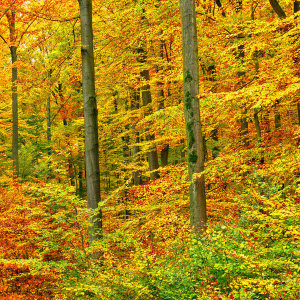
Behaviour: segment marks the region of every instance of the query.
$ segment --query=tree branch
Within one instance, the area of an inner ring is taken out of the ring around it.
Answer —
[[[1,34],[0,37],[7,45],[7,42],[3,36]]]
[[[10,5],[4,12],[1,16],[0,19],[1,20],[8,11],[13,5],[16,1],[17,0],[13,0],[13,1]]]
[[[50,17],[43,16],[37,15],[35,14],[34,16],[38,18],[50,21],[57,22],[68,22],[74,20],[80,19],[80,16],[79,15],[71,18],[59,19],[54,19]]]
[[[18,46],[19,46],[23,37],[26,32],[27,34],[27,32],[30,27],[35,21],[37,18],[36,16],[28,25],[26,29],[24,29],[26,30],[22,32],[24,33],[22,33],[20,38],[18,42]]]

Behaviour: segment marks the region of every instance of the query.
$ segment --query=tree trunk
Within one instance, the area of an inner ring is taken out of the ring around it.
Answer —
[[[77,193],[81,199],[82,197],[83,199],[84,194],[83,181],[83,172],[81,164],[79,164],[78,177],[79,184]]]
[[[275,114],[274,118],[275,126],[275,131],[278,131],[281,127],[281,118],[280,114],[278,110],[278,104],[276,103],[274,108]]]
[[[241,125],[240,130],[241,135],[244,146],[248,146],[249,144],[249,140],[248,121],[245,115],[247,115],[247,109],[246,109],[241,112],[242,116],[240,120]],[[239,59],[241,63],[241,65],[244,65],[244,60],[245,56],[244,45],[240,45],[239,47],[238,45],[238,50],[237,59]],[[237,76],[239,77],[243,77],[245,74],[246,73],[242,70],[243,71],[238,71]],[[239,2],[240,6],[239,5],[239,12],[242,8],[242,2]],[[242,36],[238,36],[238,38],[244,38],[244,36],[240,35]],[[243,85],[243,81],[242,79],[242,83]]]
[[[157,84],[159,88],[158,95],[158,109],[160,110],[165,108],[164,97],[163,83],[160,81],[159,80]],[[161,166],[163,167],[167,165],[168,164],[169,146],[168,144],[165,144],[162,149],[160,155],[161,153]],[[164,54],[164,44],[163,40],[161,40],[159,46],[159,57],[163,62]],[[159,72],[162,69],[158,66],[156,66],[156,70],[158,74]],[[162,34],[162,30],[158,33],[161,35]]]
[[[294,0],[294,14],[295,14],[300,11],[300,1],[296,0],[295,2]]]
[[[169,149],[169,145],[167,145],[169,144],[165,145],[163,149],[161,151],[161,166],[163,167],[168,165],[168,161]]]
[[[212,156],[214,160],[218,155],[219,155],[220,151],[218,133],[218,129],[217,127],[211,131],[211,137],[213,141]],[[202,68],[202,69],[204,76],[207,80],[211,82],[215,82],[216,80],[216,68],[214,63],[206,68],[204,64]],[[209,160],[208,159],[208,156],[205,137],[204,137],[205,157],[205,161]],[[215,93],[217,91],[215,87],[213,89]]]
[[[202,130],[201,126],[199,102],[198,96],[199,92],[199,75],[198,56],[197,33],[196,25],[195,0],[180,0],[180,6],[182,37],[183,64],[184,88],[184,108],[187,140],[188,162],[189,178],[191,182],[190,187],[190,216],[192,229],[197,232],[201,232],[205,231],[207,219],[206,208],[205,183],[203,174],[199,175],[204,171],[204,150]],[[193,178],[195,173],[198,174],[196,178]]]
[[[89,231],[90,240],[92,241],[101,238],[102,234],[102,213],[100,209],[98,210],[98,205],[100,202],[100,181],[99,158],[98,129],[98,113],[95,92],[94,54],[93,49],[92,9],[92,0],[79,0],[81,23],[81,44],[82,66],[83,97],[84,107],[85,146],[86,179],[87,185],[87,196],[88,208],[92,210],[97,210],[97,214],[93,213],[92,224]],[[99,256],[99,254],[95,254],[95,258]]]
[[[46,106],[47,114],[47,134],[48,152],[49,157],[51,154],[51,100],[51,93],[49,93],[47,97],[47,108]]]
[[[139,109],[140,105],[140,91],[133,90],[132,96],[131,109],[131,110],[138,109]],[[141,175],[139,171],[134,171],[133,176],[133,185],[140,185],[142,184],[142,180]],[[132,151],[133,159],[139,166],[139,160],[138,156],[139,150],[140,152],[139,146],[135,145],[134,144]],[[135,125],[133,125],[132,128],[133,133],[134,137],[134,143],[138,144],[140,142],[139,133],[135,131]]]
[[[52,166],[51,157],[52,152],[51,143],[51,136],[52,138],[51,129],[51,91],[49,86],[49,92],[47,96],[46,108],[47,126],[47,150],[49,158],[48,163],[48,170],[49,174],[48,177],[52,178],[52,171],[51,164]],[[50,81],[52,71],[51,68],[48,73],[48,77]]]
[[[17,61],[17,47],[16,43],[15,22],[15,12],[16,11],[12,10],[11,14],[6,14],[8,20],[10,33],[10,40],[11,44],[10,48],[12,64],[12,117],[13,121],[12,128],[12,150],[13,170],[13,174],[14,178],[19,177],[19,165],[18,142],[18,94],[17,89],[18,71],[16,66],[14,65]]]
[[[220,150],[219,146],[218,129],[216,128],[212,130],[211,136],[214,143],[212,150],[212,155],[213,159],[217,158],[218,154],[219,156]]]
[[[140,72],[141,79],[146,83],[141,87],[143,106],[148,106],[145,112],[145,116],[151,114],[152,110],[148,105],[152,103],[152,99],[150,89],[150,85],[149,83],[150,79],[149,70],[145,69]],[[154,171],[159,168],[158,160],[158,156],[156,146],[155,146],[147,153],[150,172],[150,179],[153,180],[160,177],[158,171]],[[140,56],[139,57],[139,61],[142,65],[146,63],[146,54],[144,49],[139,47],[138,52]],[[148,134],[146,137],[147,142],[148,141],[152,141],[156,138],[153,134]]]
[[[17,88],[18,72],[17,67],[14,66],[14,64],[17,60],[17,47],[15,46],[11,46],[10,48],[13,67],[12,68],[12,110],[13,126],[12,147],[13,168],[13,172],[15,177],[18,177],[19,173],[19,164],[18,143],[18,97]],[[15,26],[13,25],[11,24],[11,26]]]
[[[249,140],[248,136],[249,134],[248,127],[248,123],[247,118],[243,117],[242,117],[240,121],[241,121],[241,133],[242,139],[244,146],[248,146],[249,144]],[[247,114],[247,110],[245,110],[242,112],[242,116],[243,115]]]
[[[260,147],[261,145],[261,131],[260,124],[258,116],[258,109],[255,109],[254,114],[254,121],[256,130],[257,138],[259,145]]]
[[[294,14],[295,14],[300,11],[300,1],[296,0],[295,2],[294,0]],[[300,105],[299,98],[298,96],[296,100],[297,102],[297,107],[298,119],[298,123],[300,127]],[[300,145],[300,137],[298,140],[298,145]],[[299,62],[299,59],[295,61],[296,63]]]
[[[169,146],[168,144],[167,144],[166,143],[163,147],[163,149],[161,151],[161,166],[163,167],[168,165]],[[159,109],[163,109],[164,107],[164,92],[161,88],[158,95],[160,99],[159,100]],[[160,82],[159,83],[160,85]]]
[[[279,4],[277,0],[269,0],[270,3],[272,7],[275,12],[281,19],[286,18],[286,14],[285,13]]]

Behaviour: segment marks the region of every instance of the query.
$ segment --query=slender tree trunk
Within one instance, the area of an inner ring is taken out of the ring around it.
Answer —
[[[278,110],[278,105],[276,102],[274,110],[275,112],[274,120],[275,124],[275,131],[278,131],[281,127],[281,118],[280,114]]]
[[[142,179],[139,171],[134,171],[133,178],[133,184],[136,185],[141,185],[142,183]],[[138,154],[140,150],[138,146],[133,146],[133,158],[136,163],[139,160],[138,155]],[[139,143],[140,142],[139,138],[139,134],[138,133],[134,133],[135,137],[135,143]],[[133,126],[133,131],[135,131],[135,126]]]
[[[298,13],[300,10],[300,2],[299,0],[295,0],[297,1],[294,1],[294,14]],[[297,107],[298,119],[298,123],[300,127],[300,99],[298,96],[296,100],[297,102]],[[299,57],[298,55],[298,59],[295,60],[296,65],[298,62],[299,64]],[[298,145],[300,145],[300,137],[298,140]]]
[[[70,181],[70,185],[73,186],[75,185],[74,178],[74,170],[72,161],[73,161],[72,157],[72,153],[69,141],[68,140],[69,136],[66,136],[67,140],[66,141],[67,154],[68,156],[67,160],[68,172]],[[67,126],[67,121],[65,117],[63,120],[63,125],[66,126]]]
[[[131,106],[131,110],[138,109],[139,109],[140,105],[140,91],[133,90]],[[133,185],[140,185],[142,184],[142,180],[141,175],[139,171],[134,171],[133,176]],[[135,145],[134,144],[132,151],[133,159],[139,166],[139,160],[138,156],[139,150],[140,152],[139,146]],[[137,144],[140,142],[139,133],[135,131],[135,125],[133,125],[132,128],[134,139],[135,144]]]
[[[158,85],[159,89],[158,94],[158,103],[159,101],[158,110],[163,109],[165,108],[164,97],[163,83],[160,81],[158,81]],[[165,144],[160,154],[161,154],[161,166],[163,167],[167,165],[168,164],[169,146],[168,144]],[[163,54],[163,50],[164,46],[163,41],[160,41],[159,50],[159,56],[162,61],[164,56]],[[157,72],[161,71],[160,70],[160,69],[157,65]],[[162,34],[162,32],[159,33]]]
[[[17,47],[15,46],[11,46],[10,48],[13,67],[12,68],[12,108],[13,126],[12,147],[13,168],[14,176],[18,178],[19,172],[19,163],[18,144],[18,95],[17,88],[18,72],[17,67],[14,66],[14,64],[17,60]]]
[[[142,82],[144,82],[144,84],[141,88],[143,106],[149,106],[145,110],[145,116],[146,116],[152,113],[152,108],[148,105],[152,103],[152,98],[151,94],[149,80],[150,82],[150,76],[149,71],[145,65],[147,61],[147,54],[145,48],[141,40],[142,45],[140,45],[137,50],[138,56],[138,61],[141,65],[140,77]],[[156,170],[159,168],[158,157],[156,146],[152,146],[147,154],[149,167],[150,171],[150,179],[153,180],[159,178],[159,174]],[[143,7],[142,12],[141,23],[145,25],[146,23],[145,10]],[[155,140],[155,134],[149,134],[145,137],[147,141],[151,141]]]
[[[145,112],[145,116],[146,116],[152,113],[152,109],[148,105],[152,103],[152,99],[150,89],[150,85],[149,83],[150,79],[149,70],[145,69],[140,72],[141,79],[146,83],[141,87],[143,106],[148,106]],[[153,180],[160,177],[158,171],[154,171],[159,168],[158,157],[156,146],[155,146],[147,153],[150,172],[150,179]],[[138,51],[139,55],[139,61],[142,65],[146,63],[146,53],[144,49],[139,47]],[[148,141],[153,141],[156,137],[152,134],[148,134],[146,137],[147,142]]]
[[[92,210],[98,210],[96,214],[93,217],[89,233],[91,241],[101,238],[102,234],[102,213],[98,206],[100,202],[100,180],[99,157],[98,130],[98,113],[95,92],[94,54],[93,49],[92,9],[92,0],[78,0],[80,8],[81,26],[81,44],[82,66],[83,95],[84,109],[85,144],[86,179],[87,185],[87,197],[88,207]],[[95,255],[97,258],[98,254]]]
[[[219,155],[220,151],[218,133],[218,129],[217,127],[211,131],[211,137],[213,141],[212,156],[214,160],[218,155]],[[214,63],[206,68],[207,67],[203,66],[202,69],[204,76],[207,80],[211,82],[215,82],[216,80],[216,68]],[[208,160],[208,156],[205,138],[204,136],[205,155],[205,161]],[[213,89],[215,93],[217,91],[215,87]]]
[[[259,144],[261,147],[261,131],[260,124],[258,116],[258,111],[259,113],[258,109],[255,109],[254,114],[254,121],[256,130],[257,138]]]
[[[51,158],[50,158],[52,153],[51,142],[51,93],[49,93],[47,97],[46,109],[47,119],[47,143],[48,159],[48,167],[49,177],[52,177]]]
[[[242,116],[240,120],[241,125],[240,130],[241,135],[244,146],[248,146],[249,144],[249,139],[248,122],[247,118],[244,116],[247,115],[247,109],[244,109],[241,114],[242,114]],[[244,49],[244,45],[240,45],[239,47],[238,45],[238,53],[237,57],[240,61],[243,66],[244,62],[245,53]],[[237,73],[238,77],[244,77],[245,73],[244,71],[240,71]],[[239,12],[242,8],[242,3],[240,0],[239,5],[239,9],[236,11]],[[238,37],[241,38],[243,38],[243,36]]]
[[[78,182],[79,182],[77,194],[78,194],[80,198],[83,198],[84,194],[83,181],[83,171],[81,163],[79,166],[78,175]]]
[[[191,182],[190,187],[190,216],[192,229],[199,233],[205,230],[207,221],[206,206],[205,183],[203,174],[199,175],[204,171],[204,148],[201,124],[199,102],[198,96],[199,92],[199,75],[198,56],[197,33],[196,25],[195,0],[181,0],[180,5],[182,36],[183,45],[182,48],[183,53],[184,99],[184,107],[188,149],[188,162],[189,178]],[[194,174],[198,174],[195,179]]]
[[[67,156],[67,160],[68,172],[71,186],[73,186],[75,185],[74,178],[74,174],[73,165],[72,160],[73,162],[72,156],[72,152],[68,138],[69,138],[69,135],[67,135],[66,138],[66,148],[68,153]],[[60,82],[58,85],[58,94],[61,101],[63,104],[63,98],[62,85]],[[63,125],[66,127],[68,125],[66,117],[64,117],[63,120]]]
[[[13,170],[13,174],[14,178],[19,177],[19,165],[18,142],[18,94],[17,89],[18,71],[16,66],[14,65],[17,61],[17,47],[16,43],[15,22],[15,12],[13,9],[10,14],[8,12],[6,15],[8,20],[10,32],[10,40],[11,44],[10,48],[12,64],[12,117],[13,121],[12,128],[12,150]]]
[[[254,110],[254,122],[256,130],[257,140],[259,148],[260,156],[260,163],[263,164],[264,162],[264,153],[262,145],[262,136],[260,123],[258,115],[260,109],[256,108]],[[254,51],[253,55],[255,70],[256,77],[258,80],[259,66],[259,53],[258,51]],[[254,14],[253,12],[252,19],[253,21],[254,19]]]
[[[241,112],[242,116],[240,120],[241,125],[240,130],[242,138],[243,144],[246,146],[250,145],[249,144],[249,140],[248,135],[249,137],[248,126],[248,121],[246,117],[245,116],[247,113],[247,109],[246,109]],[[242,66],[244,63],[245,52],[244,49],[244,45],[240,45],[239,47],[238,45],[238,53],[237,58],[240,59]],[[242,0],[238,0],[236,3],[236,12],[238,13],[242,11],[243,6],[243,2]],[[237,77],[242,77],[246,74],[245,73],[244,71],[239,71],[237,75],[239,76]],[[242,36],[238,36],[238,38],[244,38],[243,34]]]
[[[51,155],[51,136],[52,138],[51,131],[51,99],[50,92],[47,97],[47,108],[46,106],[47,114],[47,133],[48,151],[48,155]]]
[[[248,136],[249,134],[248,127],[248,123],[247,118],[243,117],[242,117],[240,121],[241,121],[241,132],[242,140],[244,145],[247,146],[249,145],[249,140]],[[247,114],[247,110],[245,110],[242,112],[242,116],[243,115]]]
[[[161,166],[165,166],[168,165],[169,146],[169,145],[170,144],[165,144],[163,147],[162,151],[161,149]],[[159,93],[159,97],[161,98],[159,104],[159,109],[163,109],[164,107],[164,102],[163,97],[164,99],[164,94],[163,90],[160,90]]]
[[[218,129],[216,128],[212,130],[211,136],[214,142],[214,145],[212,149],[212,156],[214,160],[219,154],[220,152],[219,142],[218,133]]]
[[[260,124],[258,116],[259,111],[256,107],[254,110],[254,120],[257,134],[257,138],[260,146],[261,146],[262,139],[261,130]],[[258,57],[259,59],[259,52],[255,50],[253,55],[254,61],[256,78],[258,78],[259,68],[259,62]],[[254,21],[254,16],[253,19]]]
[[[51,142],[52,135],[51,132],[51,91],[49,86],[49,92],[47,96],[46,109],[47,127],[47,147],[49,159],[48,163],[49,177],[51,177],[52,175],[51,163],[52,165],[51,158],[50,158],[52,153]],[[49,80],[51,79],[52,69],[50,69],[47,75]]]

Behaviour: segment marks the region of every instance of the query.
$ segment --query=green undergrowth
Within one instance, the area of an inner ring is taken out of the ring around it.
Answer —
[[[299,205],[296,200],[297,185],[286,182],[284,186],[268,177],[251,172],[242,185],[235,186],[236,190],[234,200],[239,206],[239,213],[237,218],[231,221],[210,223],[205,236],[200,237],[191,235],[187,232],[176,238],[162,251],[158,241],[156,245],[151,235],[147,241],[138,238],[133,230],[128,229],[108,234],[98,245],[103,251],[105,258],[101,266],[93,261],[87,270],[79,272],[70,279],[64,281],[64,291],[69,299],[161,299],[165,300],[188,299],[299,299],[300,295],[299,263],[300,259],[299,238]]]
[[[188,215],[186,179],[186,171],[179,166],[176,172],[168,171],[162,178],[147,185],[136,187],[126,191],[127,202],[121,202],[122,198],[106,200],[104,210],[104,235],[102,240],[89,245],[87,231],[89,213],[85,206],[85,201],[76,196],[74,188],[62,188],[56,184],[32,184],[25,186],[16,193],[13,189],[2,196],[1,205],[3,219],[20,212],[21,205],[25,224],[29,229],[30,234],[21,240],[15,239],[16,247],[28,249],[23,259],[26,264],[26,272],[22,271],[22,278],[40,278],[47,275],[50,281],[55,279],[55,290],[51,290],[54,299],[148,299],[168,300],[177,299],[237,299],[244,300],[257,299],[292,300],[300,298],[299,261],[300,263],[299,232],[299,181],[295,164],[279,160],[273,162],[272,167],[249,165],[246,170],[242,170],[240,178],[236,175],[234,183],[229,183],[222,189],[218,181],[212,182],[211,190],[218,188],[216,193],[208,193],[209,224],[205,236],[198,236],[190,233]],[[96,261],[90,257],[93,251],[102,252],[102,259]],[[23,196],[19,204],[12,205],[11,199]],[[8,264],[7,258],[3,254],[3,264]],[[13,282],[14,277],[5,279]],[[12,251],[14,245],[5,251]],[[14,263],[12,256],[9,263]]]

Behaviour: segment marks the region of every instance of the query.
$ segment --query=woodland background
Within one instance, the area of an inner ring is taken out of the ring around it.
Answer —
[[[11,1],[5,0],[0,3],[1,72],[0,83],[0,299],[299,299],[299,239],[300,109],[299,98],[300,52],[299,1],[220,0],[196,0],[200,77],[200,109],[206,149],[205,168],[208,226],[206,234],[200,237],[190,231],[186,143],[183,106],[182,48],[179,0],[93,0],[93,18],[98,114],[103,232],[102,239],[89,244],[87,232],[88,223],[85,187],[79,6],[76,0]],[[12,170],[12,88],[18,99],[18,136],[14,140],[19,156],[19,176],[14,178]],[[157,153],[158,163],[150,173],[147,155],[151,150]],[[152,99],[145,107],[140,94],[148,83]],[[90,258],[95,250],[103,254],[101,261]],[[12,70],[17,70],[18,78],[13,82]],[[147,71],[149,78],[142,76]]]

